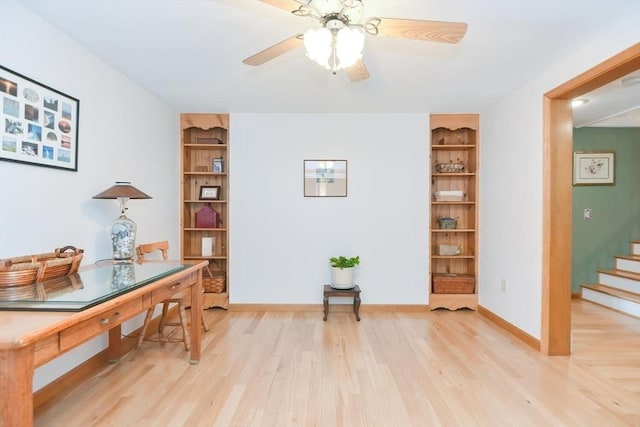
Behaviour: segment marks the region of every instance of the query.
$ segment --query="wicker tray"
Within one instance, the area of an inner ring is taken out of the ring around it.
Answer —
[[[454,256],[461,255],[463,251],[463,249],[461,245],[449,244],[440,244],[436,246],[437,252],[437,254],[441,256]]]
[[[432,279],[433,283],[433,293],[442,294],[471,294],[474,292],[475,284],[475,278],[469,275],[455,274],[441,274],[434,274]]]
[[[226,276],[224,272],[218,272],[212,273],[209,267],[205,267],[202,280],[203,288],[204,292],[213,293],[224,293],[226,290]]]
[[[465,167],[464,163],[460,162],[450,162],[446,163],[438,163],[434,166],[437,173],[462,173],[465,171]]]
[[[77,272],[83,257],[83,249],[78,249],[72,246],[66,246],[61,248],[57,248],[51,253],[28,255],[16,257],[0,260],[0,287],[9,287],[29,285],[38,282],[74,274]]]
[[[446,191],[437,191],[433,193],[433,197],[434,201],[438,202],[459,201],[463,201],[464,197],[464,192],[459,190],[448,190]]]

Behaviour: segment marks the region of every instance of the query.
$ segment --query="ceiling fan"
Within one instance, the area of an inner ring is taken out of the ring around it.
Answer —
[[[369,79],[369,73],[362,59],[362,49],[364,42],[364,35],[393,37],[433,42],[456,43],[462,39],[467,29],[467,23],[448,22],[408,19],[372,17],[362,20],[363,0],[257,0],[301,17],[308,17],[320,24],[319,28],[309,30],[303,34],[297,34],[255,54],[243,60],[246,65],[258,66],[298,47],[304,44],[309,57],[335,74],[340,69],[345,69],[351,81],[356,82]]]

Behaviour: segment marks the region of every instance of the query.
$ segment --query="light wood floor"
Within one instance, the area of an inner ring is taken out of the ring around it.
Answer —
[[[36,426],[452,426],[640,426],[640,320],[614,312],[588,302],[575,301],[573,308],[573,355],[547,357],[526,346],[477,313],[471,311],[415,313],[362,313],[360,323],[347,313],[330,313],[327,323],[322,321],[322,313],[227,312],[214,310],[205,312],[211,331],[204,334],[201,364],[192,366],[182,345],[145,342],[142,351],[133,351],[116,365],[108,365],[64,396],[36,410]]]

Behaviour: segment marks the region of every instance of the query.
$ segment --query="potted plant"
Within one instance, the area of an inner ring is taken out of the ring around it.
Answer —
[[[338,289],[348,289],[354,287],[353,278],[354,269],[360,262],[359,256],[351,257],[340,256],[338,257],[332,257],[329,259],[332,270],[332,281],[331,286]]]

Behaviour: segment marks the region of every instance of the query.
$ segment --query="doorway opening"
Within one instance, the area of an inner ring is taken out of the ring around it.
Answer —
[[[640,42],[544,94],[543,105],[543,244],[541,352],[550,355],[570,355],[571,337],[571,269],[572,251],[571,244],[572,214],[572,179],[573,121],[571,107],[571,100],[634,71],[640,69]]]

